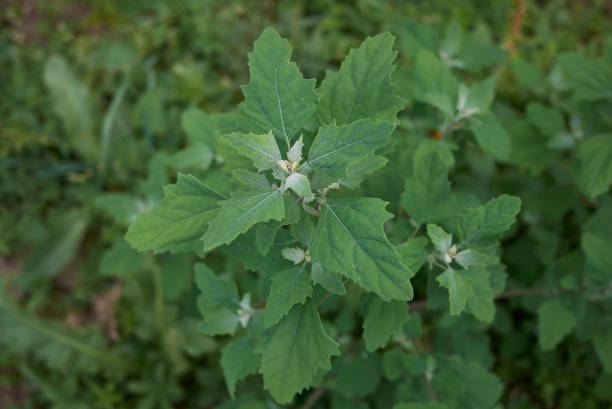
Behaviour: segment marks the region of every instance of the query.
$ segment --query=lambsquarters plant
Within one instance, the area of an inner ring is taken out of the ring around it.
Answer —
[[[353,191],[366,176],[385,166],[388,159],[376,153],[388,145],[406,101],[396,95],[390,77],[394,67],[393,37],[388,32],[365,40],[358,49],[351,50],[337,72],[329,72],[318,88],[315,79],[305,79],[291,60],[291,46],[270,27],[261,34],[249,56],[250,83],[243,87],[244,98],[239,114],[227,114],[220,141],[251,161],[232,172],[242,187],[225,196],[192,176],[180,174],[176,183],[166,187],[164,198],[137,218],[125,236],[134,248],[159,252],[194,252],[206,258],[220,251],[241,261],[247,270],[257,271],[262,288],[240,294],[234,277],[200,263],[195,265],[196,282],[201,292],[198,306],[204,318],[197,330],[209,335],[233,335],[222,351],[221,362],[230,394],[234,396],[237,382],[256,372],[263,376],[263,385],[278,403],[287,403],[306,388],[322,385],[333,366],[336,374],[347,370],[346,362],[367,362],[409,321],[408,301],[414,297],[410,279],[425,265],[429,265],[428,303],[445,288],[447,295],[451,315],[468,312],[484,323],[493,321],[494,297],[504,289],[504,268],[499,261],[499,238],[513,223],[520,208],[520,199],[503,194],[483,204],[473,203],[450,209],[451,193],[447,174],[453,159],[432,140],[419,146],[412,157],[412,173],[407,177],[402,203],[416,229],[410,239],[396,247],[386,238],[385,223],[392,218],[383,199],[357,196]],[[499,381],[478,363],[462,364],[459,357],[446,357],[437,362],[416,362],[411,370],[422,374],[426,388],[437,365],[451,374],[459,370],[471,386],[447,391],[467,407],[491,407],[502,393]],[[453,102],[435,84],[419,83],[421,99],[445,110],[450,124],[462,120],[476,125],[495,120],[485,115],[492,98],[491,80],[471,89],[462,84],[450,84],[461,95]],[[347,297],[359,287],[367,292],[361,308],[365,348],[361,354],[351,350],[353,343],[340,326],[327,326],[319,310],[327,296],[319,296],[316,304],[312,294],[323,292]],[[392,359],[406,344],[396,340],[384,353]],[[429,59],[429,54],[418,55],[416,70]],[[474,396],[474,387],[487,389],[482,396]]]

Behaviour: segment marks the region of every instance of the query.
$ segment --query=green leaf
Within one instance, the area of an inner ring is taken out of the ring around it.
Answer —
[[[599,271],[602,277],[611,277],[612,275],[609,267],[612,265],[612,253],[610,250],[610,243],[611,245],[610,237],[605,238],[595,234],[587,232],[583,234],[581,244],[589,262],[593,267]]]
[[[413,272],[418,272],[427,260],[429,255],[427,248],[429,241],[424,237],[414,237],[409,239],[397,247],[397,250],[401,257],[404,264]]]
[[[295,244],[294,239],[283,229],[278,230],[272,246],[266,256],[262,256],[257,250],[256,239],[256,229],[251,229],[246,233],[241,235],[229,245],[220,248],[220,250],[225,256],[239,261],[247,269],[251,271],[270,272],[276,272],[291,268],[293,264],[284,258],[281,253],[282,249]]]
[[[247,134],[233,133],[221,136],[223,141],[244,156],[252,160],[255,166],[260,172],[270,169],[276,169],[280,170],[278,163],[282,158],[280,151],[273,134],[270,132],[263,135]]]
[[[364,318],[363,325],[363,337],[365,341],[367,350],[372,352],[385,346],[391,336],[396,333],[401,332],[402,328],[408,317],[408,306],[406,302],[398,301],[385,302],[375,295],[371,293],[365,301],[361,314]]]
[[[604,199],[595,213],[584,225],[581,243],[582,249],[586,255],[586,262],[585,267],[587,279],[596,282],[606,285],[612,277],[612,271],[609,266],[612,265],[612,253],[610,250],[610,243],[612,243],[612,230],[608,227],[612,225],[612,201],[608,199]]]
[[[53,277],[68,265],[75,256],[87,231],[89,223],[89,217],[86,212],[80,209],[75,208],[64,212],[57,221],[54,221],[52,233],[36,246],[32,252],[28,256],[23,266],[23,272],[22,277],[26,280],[35,280]]]
[[[307,264],[303,263],[288,270],[278,272],[271,277],[272,283],[266,302],[266,306],[264,312],[264,326],[269,327],[277,323],[282,317],[286,315],[295,304],[303,304],[312,294],[313,290],[307,270]]]
[[[328,336],[324,329],[317,310],[312,301],[308,301],[304,304],[295,305],[288,314],[276,326],[272,327],[261,344],[257,348],[256,352],[262,355],[260,372],[263,374],[264,386],[279,403],[287,403],[291,401],[294,395],[309,386],[316,372],[320,370],[328,371],[331,367],[330,358],[334,355],[339,355],[338,344]]]
[[[491,113],[488,113],[480,118],[473,126],[472,129],[475,138],[479,146],[484,152],[489,153],[495,158],[499,160],[507,160],[510,154],[511,148],[511,137],[497,120],[495,116]]]
[[[592,198],[596,197],[606,192],[612,183],[612,134],[599,134],[601,135],[592,136],[585,140],[580,146],[578,156],[580,159],[580,169],[578,179],[580,189],[587,195]]]
[[[310,185],[308,178],[304,175],[299,173],[295,173],[288,176],[285,182],[287,188],[292,190],[299,196],[303,198],[307,202],[311,201],[315,198],[311,190]]]
[[[272,189],[268,190],[257,190],[242,192],[233,192],[230,199],[219,202],[221,209],[216,216],[210,223],[208,229],[203,237],[204,243],[204,250],[207,251],[223,244],[227,244],[231,242],[240,234],[245,232],[256,223],[260,222],[264,222],[272,219],[280,221],[285,215],[284,201],[282,193],[277,189]]]
[[[99,145],[93,133],[93,119],[91,113],[91,106],[89,98],[89,91],[86,86],[81,83],[69,66],[65,59],[57,55],[51,55],[44,66],[44,80],[46,87],[50,90],[51,101],[50,105],[61,119],[64,130],[65,137],[69,140],[70,146],[75,148],[86,160],[95,161],[99,154]]]
[[[515,78],[519,86],[526,89],[537,90],[541,88],[547,84],[544,74],[536,67],[530,63],[520,58],[514,58],[511,62],[511,67]]]
[[[454,270],[453,268],[449,267],[441,274],[436,279],[440,286],[446,288],[449,294],[450,310],[450,315],[459,315],[465,308],[468,298],[472,291],[471,282],[464,272],[467,270]]]
[[[505,128],[510,132],[511,142],[511,150],[509,158],[512,162],[535,173],[540,173],[554,161],[557,157],[557,153],[548,147],[549,139],[529,122],[515,117],[510,120],[506,120],[504,123]]]
[[[307,247],[310,247],[315,230],[315,227],[312,220],[311,216],[304,214],[299,221],[290,225],[290,231],[292,236],[302,244]]]
[[[388,349],[382,353],[382,366],[384,377],[391,381],[394,381],[400,378],[405,371],[405,367],[404,362],[406,360],[407,354],[399,349],[394,348]]]
[[[256,230],[256,244],[257,250],[261,255],[265,256],[269,253],[270,249],[274,243],[275,238],[276,234],[280,227],[280,223],[274,221],[267,223],[261,223],[257,225]]]
[[[532,102],[527,105],[526,113],[529,120],[536,127],[545,135],[552,137],[566,131],[565,122],[561,112],[552,108],[547,107],[537,102]]]
[[[299,163],[303,160],[302,159],[303,139],[301,135],[300,137],[291,147],[288,151],[287,154],[287,160],[292,163]]]
[[[462,409],[477,409],[492,408],[500,397],[503,389],[500,381],[495,375],[489,372],[482,366],[475,362],[466,362],[455,356],[448,358],[437,359],[437,364],[440,370],[432,379],[432,385],[438,399],[443,402],[449,402],[453,408]]]
[[[169,156],[168,163],[174,170],[183,171],[193,169],[202,171],[208,169],[213,159],[213,153],[211,149],[207,144],[201,143],[197,143],[176,152]]]
[[[549,350],[554,348],[572,329],[576,323],[574,315],[563,305],[559,299],[555,299],[543,302],[538,309],[538,339],[540,347],[544,350]]]
[[[426,145],[421,145],[415,152],[412,158],[412,175],[406,179],[405,184],[404,191],[401,197],[401,204],[411,218],[420,224],[438,220],[440,216],[447,208],[447,199],[450,193],[450,183],[447,176],[448,171],[450,167],[442,158],[439,152],[434,150],[428,149]]]
[[[491,323],[495,315],[495,307],[494,302],[495,296],[491,288],[489,279],[491,274],[486,270],[484,266],[473,266],[460,271],[469,278],[471,285],[471,293],[467,300],[467,310],[479,320],[485,323]]]
[[[232,173],[235,178],[247,189],[252,190],[271,189],[271,185],[265,175],[256,173],[248,170],[242,169],[235,169]]]
[[[229,393],[233,400],[235,396],[236,383],[248,376],[256,373],[260,363],[260,357],[255,353],[253,343],[247,337],[242,337],[231,340],[222,350],[220,362],[224,375]]]
[[[181,114],[181,127],[192,143],[204,143],[211,147],[215,145],[215,137],[218,132],[218,129],[212,116],[207,114],[198,108],[188,108]]]
[[[118,224],[128,226],[135,219],[139,212],[139,207],[144,206],[141,200],[128,194],[122,193],[102,193],[95,196],[94,206]]]
[[[450,117],[454,116],[455,104],[457,93],[458,84],[456,79],[447,67],[431,52],[423,49],[418,55],[412,72],[411,91],[412,96],[415,100],[432,105],[444,112]]]
[[[281,251],[284,258],[288,260],[293,262],[294,264],[298,264],[304,261],[306,255],[305,251],[300,248],[286,248]]]
[[[206,230],[206,225],[214,218],[218,211],[217,201],[225,199],[224,197],[210,189],[192,176],[179,174],[176,184],[164,187],[164,198],[147,211],[139,215],[127,231],[125,238],[133,247],[141,251],[152,250],[158,253],[168,251],[172,253],[191,251],[199,252],[202,248],[201,238]]]
[[[393,49],[394,38],[390,33],[386,32],[373,37],[369,37],[356,49],[351,49],[342,64],[338,72],[327,71],[326,76],[319,89],[321,100],[316,116],[321,124],[331,124],[334,120],[337,125],[348,124],[356,120],[368,118],[395,123],[397,112],[404,108],[405,101],[394,93],[394,88],[390,81],[390,76],[394,68],[393,62],[397,54]]]
[[[439,53],[444,59],[448,64],[451,57],[454,57],[460,50],[464,35],[464,31],[461,25],[457,20],[453,20],[451,23],[446,26],[445,35],[440,45]]]
[[[221,335],[233,335],[235,332],[240,322],[240,317],[234,312],[224,308],[219,310],[210,312],[206,315],[204,320],[196,325],[196,330],[206,335],[212,336]]]
[[[402,54],[409,58],[413,59],[423,48],[433,52],[437,52],[439,48],[439,35],[438,30],[427,24],[419,22],[409,17],[403,15],[398,19],[393,31],[399,33],[398,40]]]
[[[603,59],[589,59],[575,53],[564,53],[559,58],[559,62],[565,74],[574,87],[579,98],[589,100],[594,100],[603,98],[612,99],[612,66]]]
[[[273,132],[276,137],[284,139],[288,144],[294,134],[300,130],[304,124],[313,114],[317,107],[317,96],[315,92],[315,79],[304,79],[295,63],[290,62],[292,50],[288,41],[282,38],[274,29],[269,27],[263,31],[259,39],[255,42],[253,52],[249,54],[250,83],[242,88],[245,98],[244,102],[240,106],[240,111],[264,132]]]
[[[144,268],[146,264],[145,254],[139,252],[130,247],[130,246],[123,237],[116,238],[111,247],[104,252],[100,260],[99,268],[101,275],[112,276],[116,276],[125,277]]]
[[[382,226],[391,216],[385,209],[386,203],[381,200],[372,198],[343,198],[341,199],[331,199],[324,203],[311,248],[313,262],[320,262],[324,269],[337,272],[349,278],[366,290],[376,292],[385,302],[392,299],[403,300],[410,300],[414,294],[409,280],[414,274],[402,262],[399,255],[387,239]]]
[[[344,284],[342,280],[336,272],[331,272],[324,269],[320,263],[313,263],[311,271],[311,278],[314,283],[320,285],[328,291],[335,294],[342,295],[346,295],[346,290]]]
[[[478,72],[486,68],[503,62],[507,56],[507,52],[489,39],[487,29],[481,24],[473,33],[468,33],[465,37],[459,54],[457,58],[462,64],[459,68],[472,72]]]
[[[521,200],[517,197],[506,195],[501,195],[496,198],[489,200],[486,204],[476,208],[468,209],[458,216],[457,225],[460,240],[464,244],[470,243],[477,244],[488,245],[499,238],[503,232],[507,230],[514,222],[517,214],[520,210]]]
[[[440,253],[447,253],[451,247],[452,243],[452,234],[446,232],[438,226],[433,224],[427,224],[427,234],[432,242],[436,248]]]
[[[612,331],[608,329],[593,337],[593,343],[597,354],[604,368],[605,372],[612,373]]]
[[[473,249],[468,249],[458,252],[454,258],[454,259],[458,264],[465,268],[468,268],[476,264],[486,265],[489,258],[484,254],[477,251]]]
[[[198,298],[197,302],[199,311],[204,317],[204,321],[198,324],[197,330],[208,335],[212,335],[233,334],[238,326],[240,319],[236,311],[240,308],[237,289],[233,281],[227,280],[223,280],[216,276],[214,272],[203,263],[197,263],[194,267],[196,284],[201,293]]]
[[[309,151],[308,162],[304,164],[304,173],[313,170],[315,174],[312,184],[318,187],[324,187],[343,178],[348,178],[348,166],[362,158],[367,157],[388,143],[390,136],[394,129],[394,125],[383,122],[372,122],[368,120],[359,120],[348,125],[340,126],[330,125],[321,127]]]
[[[462,84],[459,86],[458,97],[458,114],[465,117],[477,114],[482,114],[487,113],[494,99],[496,81],[495,77],[491,77],[483,81],[478,83],[472,87],[468,88]]]
[[[301,219],[303,211],[302,210],[302,199],[294,195],[286,194],[284,196],[285,216],[280,223],[283,226],[290,225],[296,223]]]
[[[340,184],[352,189],[357,187],[363,180],[367,176],[373,173],[386,165],[389,159],[379,155],[374,155],[351,163],[347,168],[347,176],[339,179]]]

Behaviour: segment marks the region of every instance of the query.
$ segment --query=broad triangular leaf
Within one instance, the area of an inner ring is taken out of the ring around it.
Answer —
[[[303,263],[288,270],[282,271],[275,274],[271,277],[272,282],[266,303],[264,314],[264,323],[265,327],[269,327],[275,324],[285,315],[289,312],[293,305],[304,302],[307,298],[311,296],[313,290],[306,263]]]
[[[578,179],[580,189],[587,195],[593,198],[606,192],[612,183],[612,134],[601,134],[587,138],[580,146],[578,155],[581,163]]]
[[[361,157],[368,157],[381,147],[386,145],[395,126],[385,122],[372,122],[368,120],[359,120],[348,125],[340,126],[330,125],[321,127],[309,151],[308,161],[305,165],[305,173],[313,169],[315,178],[311,182],[318,187],[324,187],[333,182],[337,182],[341,179],[348,177],[348,169],[350,165]]]
[[[604,368],[605,372],[612,374],[612,330],[606,328],[601,332],[597,334],[593,337],[593,342],[596,352],[599,357],[602,364]]]
[[[605,285],[612,279],[612,251],[610,251],[610,244],[612,241],[612,209],[612,201],[608,199],[604,199],[595,214],[587,221],[583,227],[583,232],[581,242],[581,247],[586,256],[586,263],[585,267],[587,279]]]
[[[335,272],[329,271],[323,268],[320,263],[313,263],[311,271],[311,276],[313,283],[320,285],[328,291],[335,294],[342,295],[346,295],[346,290],[343,282],[340,276]]]
[[[231,133],[221,137],[227,144],[243,155],[252,160],[255,166],[260,172],[270,169],[280,169],[277,162],[282,159],[280,151],[276,141],[271,132],[263,135],[247,134]]]
[[[414,294],[409,280],[413,273],[402,262],[399,255],[387,239],[382,226],[391,216],[385,209],[386,204],[382,200],[371,198],[344,198],[342,199],[331,199],[324,203],[311,248],[313,262],[319,262],[327,270],[341,273],[368,291],[373,291],[386,301],[393,299],[402,300],[410,300]]]
[[[363,335],[366,345],[366,349],[372,352],[379,348],[384,347],[389,339],[393,334],[401,331],[403,325],[408,318],[408,304],[401,301],[394,301],[386,302],[382,300],[377,296],[371,293],[365,301],[365,305],[362,309],[361,314],[364,318],[363,325]]]
[[[149,250],[156,252],[170,251],[172,253],[190,251],[201,252],[202,245],[201,238],[206,230],[206,226],[215,216],[218,212],[217,202],[225,198],[207,187],[192,176],[179,174],[176,184],[164,187],[164,198],[158,202],[149,210],[139,215],[126,233],[126,240],[135,248],[142,251]]]
[[[443,253],[447,253],[451,247],[452,243],[452,234],[446,232],[440,227],[434,224],[427,224],[427,234],[430,239],[438,252]]]
[[[468,209],[457,217],[457,221],[459,236],[463,243],[482,244],[487,245],[496,240],[514,223],[516,216],[520,209],[521,200],[517,197],[506,195],[502,195],[490,200],[486,204],[476,208]]]
[[[574,86],[578,97],[587,100],[594,100],[603,98],[612,99],[612,65],[602,58],[598,59],[588,59],[576,53],[564,53],[559,58],[559,62],[565,74],[569,80]]]
[[[289,403],[294,395],[310,385],[312,379],[317,371],[331,369],[330,356],[339,355],[338,344],[328,336],[324,329],[317,310],[312,301],[308,300],[305,304],[295,305],[288,314],[275,326],[268,333],[256,352],[261,354],[262,358],[260,371],[263,375],[265,387],[279,403]]]
[[[441,157],[439,152],[434,150],[428,149],[424,144],[415,151],[412,160],[412,173],[411,177],[406,179],[404,191],[401,197],[401,203],[404,208],[410,217],[420,224],[438,220],[440,216],[447,208],[447,199],[450,193],[450,183],[447,176],[448,171],[450,167]]]
[[[300,173],[293,173],[287,177],[286,181],[285,181],[287,189],[291,189],[299,196],[305,199],[306,202],[312,201],[314,198],[310,185],[308,178],[304,175]]]
[[[527,105],[526,111],[527,117],[531,123],[535,126],[545,135],[552,137],[565,131],[565,122],[563,116],[560,111],[545,106],[537,102],[532,102]]]
[[[465,308],[468,298],[472,291],[471,283],[464,270],[456,270],[449,267],[441,274],[436,279],[441,287],[448,289],[450,308],[450,315],[459,315]]]
[[[372,156],[355,161],[350,164],[347,169],[347,174],[345,177],[338,179],[340,184],[352,189],[358,186],[363,180],[367,176],[373,173],[387,164],[388,159],[379,155]]]
[[[248,190],[253,190],[270,189],[271,185],[265,175],[257,173],[244,169],[235,169],[232,173],[235,178]]]
[[[275,238],[277,233],[280,228],[280,223],[275,221],[270,221],[272,222],[258,224],[256,228],[256,243],[257,250],[262,256],[266,256],[274,243]]]
[[[321,96],[321,102],[316,114],[321,124],[331,124],[334,120],[339,125],[347,124],[360,119],[370,118],[376,120],[382,120],[390,122],[396,122],[396,113],[404,107],[405,101],[394,93],[394,88],[390,81],[390,76],[394,68],[393,62],[398,53],[392,50],[394,38],[390,33],[386,32],[373,37],[369,37],[356,49],[351,49],[337,72],[327,71],[326,76],[319,89]]]
[[[418,272],[427,260],[429,255],[427,250],[428,240],[424,237],[414,237],[409,239],[397,247],[398,254],[400,254],[405,265],[415,273]]]
[[[209,335],[233,334],[238,326],[239,318],[237,312],[240,307],[237,289],[233,281],[228,280],[224,280],[216,276],[214,272],[203,263],[199,263],[194,266],[195,276],[195,281],[201,293],[197,299],[198,309],[205,319],[196,327],[199,331]]]
[[[489,280],[490,273],[482,266],[472,266],[465,270],[461,270],[461,272],[469,277],[471,284],[472,291],[467,300],[467,307],[468,311],[481,321],[489,324],[493,319],[495,315],[494,296]]]
[[[317,108],[317,95],[314,91],[316,79],[304,79],[296,64],[290,61],[292,50],[287,40],[283,39],[273,28],[267,28],[262,33],[259,39],[255,42],[253,52],[249,54],[250,83],[242,88],[245,98],[244,102],[240,106],[242,113],[246,116],[264,132],[272,131],[276,137],[288,142],[312,115]]]
[[[510,154],[511,148],[511,137],[497,120],[495,116],[491,113],[487,113],[477,119],[477,122],[471,127],[478,145],[484,152],[489,153],[499,160],[507,160]]]
[[[455,110],[458,84],[456,79],[447,67],[443,64],[441,60],[428,50],[422,50],[418,55],[412,73],[411,90],[411,94],[414,99],[434,106],[448,115],[446,116],[453,117]]]
[[[491,77],[469,88],[468,88],[463,84],[460,85],[458,93],[458,102],[457,104],[458,114],[464,117],[468,117],[477,114],[483,114],[488,112],[494,98],[495,86],[495,77]]]
[[[234,240],[238,235],[247,231],[250,227],[259,222],[263,222],[272,219],[280,221],[285,216],[284,201],[282,193],[277,189],[272,189],[268,190],[256,190],[244,192],[233,192],[230,199],[219,202],[221,209],[217,215],[210,223],[209,228],[203,238],[204,242],[204,249],[209,250],[223,244],[227,244]]]
[[[569,333],[576,323],[574,315],[563,305],[559,299],[552,299],[543,303],[538,309],[538,339],[540,347],[544,350],[549,350],[553,348]]]
[[[260,357],[255,353],[252,341],[245,337],[241,337],[231,341],[222,349],[220,362],[224,375],[230,396],[234,399],[235,393],[236,383],[250,375],[256,373],[260,363]]]

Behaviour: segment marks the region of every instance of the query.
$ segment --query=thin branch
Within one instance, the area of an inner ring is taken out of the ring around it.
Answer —
[[[324,386],[320,386],[317,388],[311,393],[306,401],[302,407],[302,409],[311,409],[322,396],[325,392],[325,388]]]
[[[436,402],[437,402],[437,398],[435,394],[434,390],[430,381],[428,378],[426,373],[423,373],[423,377],[427,392],[429,397],[431,401]]]

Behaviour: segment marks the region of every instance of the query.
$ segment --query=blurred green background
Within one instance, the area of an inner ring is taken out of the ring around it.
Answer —
[[[477,68],[494,65],[498,78],[497,99],[520,112],[534,98],[549,100],[555,96],[525,88],[540,72],[550,72],[560,52],[577,51],[587,56],[598,56],[612,25],[612,2],[603,0],[565,1],[462,0],[456,1],[311,0],[262,1],[171,0],[3,0],[0,43],[0,275],[0,408],[257,408],[275,405],[261,396],[259,380],[249,380],[239,401],[230,401],[218,365],[219,341],[198,334],[192,329],[198,317],[192,275],[193,255],[159,256],[131,252],[121,237],[136,214],[161,198],[163,185],[174,182],[178,171],[191,173],[224,192],[232,185],[212,145],[210,125],[200,114],[233,111],[242,98],[239,86],[248,83],[247,54],[264,27],[273,26],[293,45],[293,57],[306,77],[322,79],[327,69],[336,69],[350,48],[358,46],[366,36],[389,30],[397,37],[398,66],[394,79],[400,88],[414,56],[414,42],[440,38],[453,21],[472,34],[473,48],[467,52]],[[521,365],[500,361],[495,368],[507,387],[503,399],[505,408],[607,407],[579,400],[594,387],[569,368],[559,376],[553,369],[560,361],[534,353]],[[522,81],[509,68],[514,59],[526,60],[537,71]],[[210,262],[222,269],[239,269],[237,261],[218,256]],[[425,120],[419,125],[406,115],[402,123],[428,131],[436,127]],[[459,189],[472,182],[457,176]],[[583,402],[586,406],[569,406],[561,402]],[[471,172],[488,172],[488,164]],[[373,196],[381,190],[371,186]]]

